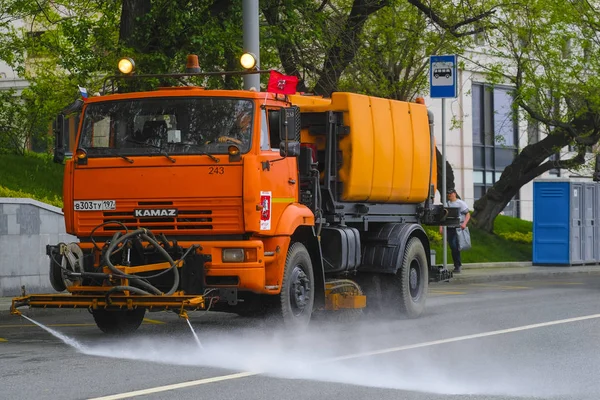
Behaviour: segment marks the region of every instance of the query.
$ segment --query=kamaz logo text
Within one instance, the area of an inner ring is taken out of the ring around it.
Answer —
[[[178,213],[178,209],[134,209],[134,217],[139,218],[150,217],[148,218],[159,217],[176,217]]]

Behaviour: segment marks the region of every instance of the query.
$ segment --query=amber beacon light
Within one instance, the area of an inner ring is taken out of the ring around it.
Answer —
[[[243,68],[249,70],[254,69],[256,66],[256,57],[254,54],[250,53],[245,53],[241,56],[240,61],[240,63]]]
[[[120,72],[124,74],[129,75],[133,73],[135,69],[135,64],[133,60],[134,59],[128,58],[127,57],[119,60],[118,64],[118,68]]]

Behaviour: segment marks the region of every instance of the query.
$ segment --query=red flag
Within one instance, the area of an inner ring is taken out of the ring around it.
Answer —
[[[276,71],[272,70],[270,74],[267,90],[268,92],[284,94],[295,94],[298,81],[298,78],[295,76],[288,76],[280,73]]]

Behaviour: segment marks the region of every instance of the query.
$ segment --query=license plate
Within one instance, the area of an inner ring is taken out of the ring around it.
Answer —
[[[116,200],[92,200],[90,201],[74,201],[74,211],[95,211],[116,210]]]

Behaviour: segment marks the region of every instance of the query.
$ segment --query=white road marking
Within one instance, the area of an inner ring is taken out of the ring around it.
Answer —
[[[175,384],[140,390],[91,399],[89,400],[115,400],[128,398],[171,390],[184,388],[194,386],[211,383],[228,380],[241,378],[249,376],[258,375],[259,371],[254,373],[247,372],[228,375],[220,376]]]
[[[438,345],[487,337],[529,330],[551,326],[600,318],[600,313],[584,316],[552,321],[499,330],[432,341],[403,346],[395,347],[331,358],[316,362],[313,364],[322,364],[340,361],[367,357]],[[162,386],[90,399],[88,400],[117,400],[189,387],[229,380],[237,379],[261,374],[261,372],[243,372],[232,374]]]
[[[494,331],[480,333],[433,341],[397,347],[378,350],[337,357],[330,359],[324,360],[318,363],[326,363],[365,357],[396,352],[448,343],[456,342],[487,337],[492,336],[517,332],[545,327],[575,322],[600,318],[600,313],[591,315],[566,319],[534,324]]]

